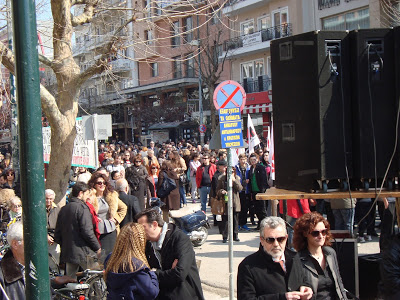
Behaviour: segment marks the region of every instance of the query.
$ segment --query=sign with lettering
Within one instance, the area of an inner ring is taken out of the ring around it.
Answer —
[[[214,93],[214,104],[219,114],[221,140],[222,148],[243,148],[242,120],[241,119],[241,113],[246,101],[246,94],[242,86],[235,81],[229,80],[230,81],[225,81],[218,85]]]

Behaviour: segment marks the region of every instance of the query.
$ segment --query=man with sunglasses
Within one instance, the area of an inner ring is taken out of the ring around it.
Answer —
[[[303,300],[307,299],[311,299],[313,293],[304,275],[301,261],[297,253],[286,248],[287,237],[288,237],[284,220],[278,217],[267,217],[260,222],[260,247],[258,251],[245,258],[240,264],[238,268],[237,287],[237,295],[238,300],[245,299],[299,299]]]

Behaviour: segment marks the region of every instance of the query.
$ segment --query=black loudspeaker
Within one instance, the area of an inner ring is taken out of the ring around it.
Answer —
[[[381,254],[371,254],[369,255],[363,255],[358,258],[359,270],[359,279],[360,295],[360,299],[367,300],[375,300],[378,295],[378,285],[381,279],[380,272],[380,268]]]
[[[352,76],[351,75],[352,93],[353,147],[354,179],[364,178],[374,180],[376,175],[378,182],[382,180],[395,147],[396,128],[396,100],[394,48],[393,29],[374,29],[356,30],[349,33]],[[392,163],[387,176],[391,182],[398,173],[398,162],[397,155]]]
[[[307,191],[311,189],[326,189],[328,180],[335,181],[340,180],[346,183],[346,165],[351,179],[352,173],[351,125],[351,110],[349,85],[350,77],[347,32],[330,32],[316,31],[271,41],[271,45],[273,96],[273,116],[276,178],[275,184],[278,188],[293,189]]]
[[[355,296],[359,297],[359,279],[358,256],[358,248],[356,239],[341,239],[339,238],[332,241],[332,247],[336,252],[341,276],[345,288]]]

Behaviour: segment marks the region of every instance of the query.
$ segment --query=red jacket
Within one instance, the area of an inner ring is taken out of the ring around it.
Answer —
[[[197,169],[196,174],[196,184],[199,189],[201,187],[202,177],[203,177],[204,165],[202,165]],[[210,180],[212,180],[213,176],[216,171],[216,165],[211,163],[209,169]]]
[[[302,216],[303,214],[300,209],[298,202],[296,199],[289,199],[291,200],[287,200],[287,215],[297,219],[298,218]],[[304,214],[305,214],[310,212],[308,199],[300,199],[300,202],[302,206]],[[279,205],[280,209],[280,213],[283,214],[283,204],[282,200],[280,200]]]

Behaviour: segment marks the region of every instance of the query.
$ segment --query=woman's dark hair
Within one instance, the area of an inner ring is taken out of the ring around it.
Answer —
[[[330,246],[331,244],[332,235],[330,232],[330,224],[323,216],[316,212],[312,212],[302,215],[296,222],[294,226],[293,243],[294,248],[298,251],[304,250],[307,246],[307,235],[312,232],[317,224],[321,222],[323,223],[328,231],[325,240],[324,246]]]
[[[116,180],[114,178],[115,174],[119,173],[119,171],[112,171],[111,174],[111,179],[114,180]]]
[[[193,152],[191,159],[193,160],[194,158],[199,157],[199,156],[198,152]]]
[[[98,179],[101,178],[105,181],[106,187],[104,191],[104,197],[106,197],[108,193],[113,191],[114,190],[108,179],[106,175],[101,173],[96,172],[94,173],[93,173],[91,178],[88,183],[89,187],[91,188],[95,188],[95,185]]]

